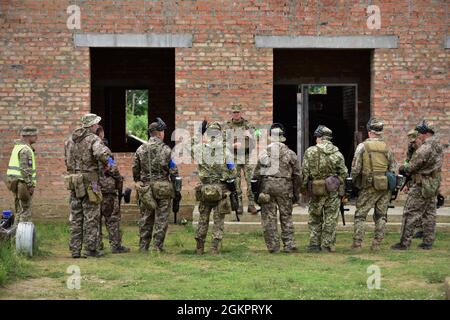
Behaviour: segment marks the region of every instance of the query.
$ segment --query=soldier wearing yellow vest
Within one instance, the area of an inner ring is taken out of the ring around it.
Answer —
[[[31,219],[31,210],[32,198],[36,184],[36,166],[34,150],[32,146],[37,140],[37,128],[28,126],[21,129],[21,140],[16,140],[11,155],[7,171],[7,185],[9,190],[13,192],[15,200],[15,210],[16,214],[15,223],[30,221]]]
[[[379,250],[380,244],[384,237],[385,227],[387,220],[387,215],[388,205],[391,195],[388,184],[387,172],[395,173],[396,165],[393,155],[382,138],[383,123],[380,119],[370,119],[367,125],[368,134],[369,138],[357,146],[352,164],[351,175],[355,185],[360,191],[356,204],[356,210],[354,220],[354,232],[352,249],[360,250],[364,236],[364,225],[369,211],[374,208],[375,233],[371,248],[372,252]]]

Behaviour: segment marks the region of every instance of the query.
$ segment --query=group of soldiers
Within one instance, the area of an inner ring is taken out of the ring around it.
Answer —
[[[259,157],[255,166],[250,163],[250,155],[261,132],[242,117],[241,105],[233,104],[232,119],[224,123],[204,121],[200,137],[192,138],[190,154],[198,163],[199,184],[195,189],[196,199],[199,203],[199,220],[195,236],[197,254],[204,254],[211,211],[213,215],[211,253],[216,254],[220,252],[224,231],[225,215],[235,210],[237,214],[243,214],[241,179],[247,182],[248,210],[249,214],[257,214],[256,203],[260,206],[262,228],[267,249],[270,253],[280,252],[282,243],[284,252],[297,252],[292,216],[293,206],[300,201],[301,195],[309,197],[309,252],[334,252],[339,208],[345,192],[345,181],[350,177],[359,192],[356,204],[352,250],[360,250],[364,239],[365,221],[370,210],[374,209],[375,230],[371,250],[378,251],[386,229],[388,205],[398,177],[396,173],[397,166],[392,153],[383,138],[384,121],[373,118],[367,124],[368,139],[357,146],[349,175],[343,155],[332,142],[333,131],[321,124],[313,133],[317,143],[306,150],[301,165],[295,152],[286,145],[285,130],[282,124],[274,123],[269,130],[269,144]],[[77,128],[65,143],[65,162],[67,169],[65,184],[70,193],[70,250],[73,258],[103,256],[101,228],[103,218],[108,230],[112,253],[125,253],[131,250],[122,245],[118,196],[123,180],[100,125],[101,118],[94,114],[85,114],[81,120],[81,127]],[[134,155],[132,169],[141,217],[139,224],[139,251],[147,252],[150,248],[158,252],[164,251],[164,242],[168,226],[168,217],[175,199],[181,200],[181,178],[170,147],[163,142],[166,124],[158,117],[148,128],[149,140],[138,148]],[[408,194],[404,210],[400,242],[391,247],[396,250],[408,249],[417,226],[421,225],[423,237],[422,249],[431,249],[435,236],[436,214],[436,197],[440,186],[443,149],[435,135],[435,127],[423,120],[408,136],[410,143],[406,161],[399,167],[399,173],[409,178],[405,188]],[[26,127],[22,129],[22,140],[16,142],[8,168],[8,188],[14,193],[17,217],[16,222],[31,220],[31,200],[36,182],[36,165],[33,144],[37,139],[37,128]],[[227,142],[225,135],[231,131],[242,130],[244,139]],[[281,240],[277,228],[278,212],[281,226]],[[236,161],[237,154],[244,155],[244,161]]]

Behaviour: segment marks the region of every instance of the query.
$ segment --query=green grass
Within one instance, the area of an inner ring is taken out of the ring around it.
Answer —
[[[16,277],[0,290],[0,298],[95,299],[444,299],[444,278],[450,275],[449,255],[450,251],[450,233],[439,233],[433,250],[427,251],[416,249],[418,241],[414,242],[411,251],[390,251],[389,246],[398,241],[398,233],[388,234],[380,252],[372,254],[369,250],[371,233],[367,234],[366,246],[360,254],[350,251],[351,233],[339,233],[337,239],[337,252],[332,254],[312,254],[305,251],[308,237],[307,233],[296,233],[300,252],[295,254],[267,254],[261,232],[252,232],[240,234],[226,232],[221,255],[215,256],[207,254],[201,256],[195,255],[194,227],[169,225],[169,232],[166,238],[166,253],[137,253],[138,238],[136,225],[124,225],[124,244],[133,248],[130,254],[113,255],[108,252],[107,257],[74,260],[69,257],[67,225],[59,223],[42,223],[37,223],[37,232],[40,244],[39,254],[26,262],[28,270],[33,270],[24,281],[21,276]],[[79,265],[81,273],[81,290],[68,290],[66,282],[70,274],[65,272],[70,265]],[[381,290],[371,290],[367,289],[367,267],[377,265],[381,270]]]
[[[26,258],[20,255],[16,254],[15,250],[9,241],[4,241],[0,243],[0,291],[2,286],[15,280],[25,278],[30,276],[32,268],[28,262],[27,264]]]

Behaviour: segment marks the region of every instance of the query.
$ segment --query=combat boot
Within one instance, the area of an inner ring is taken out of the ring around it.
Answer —
[[[392,251],[393,250],[406,250],[409,248],[401,243],[397,243],[391,246]]]
[[[84,254],[85,257],[95,257],[97,258],[105,256],[103,255],[105,254],[101,251],[97,250],[87,250]]]
[[[321,251],[321,247],[318,245],[309,245],[307,248],[307,252],[314,253],[320,252]]]
[[[114,254],[126,253],[130,252],[130,249],[122,245],[121,245],[117,247],[113,247],[111,251]]]
[[[358,252],[362,250],[362,247],[360,243],[356,243],[354,242],[351,247],[352,250]]]
[[[418,233],[417,231],[413,237],[414,239],[423,238],[423,231],[418,231]]]
[[[253,205],[249,205],[248,208],[248,213],[255,214],[253,215],[257,214],[257,210],[255,206]]]
[[[326,252],[331,253],[335,252],[336,250],[334,246],[329,246],[331,247],[322,247],[322,251]]]
[[[196,249],[196,254],[199,255],[203,255],[204,251],[204,241],[200,239],[196,239],[197,244]]]
[[[211,254],[215,255],[219,254],[220,248],[219,249],[221,241],[220,239],[213,239],[211,249]]]
[[[289,248],[285,248],[284,247],[283,252],[288,253],[294,253],[298,252],[298,251],[297,247],[291,247]]]
[[[422,243],[418,245],[418,248],[426,250],[431,250],[432,248],[432,244],[431,244]]]
[[[83,258],[88,258],[85,256],[80,254],[80,252],[75,252],[73,253],[72,254],[72,258],[76,259]]]

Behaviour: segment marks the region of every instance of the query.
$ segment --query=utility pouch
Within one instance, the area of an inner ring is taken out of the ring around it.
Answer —
[[[270,202],[271,199],[270,194],[264,193],[262,191],[259,195],[257,203],[260,205],[271,203]]]
[[[152,191],[150,185],[145,185],[141,183],[136,183],[135,188],[136,188],[136,192],[140,203],[145,209],[151,210],[151,211],[156,209],[157,208],[157,204],[153,196]]]
[[[71,191],[75,190],[75,189],[72,179],[72,175],[65,175],[64,178],[64,184],[66,188],[66,189]]]
[[[338,191],[341,184],[338,177],[334,176],[330,176],[325,179],[325,183],[326,191],[330,192],[334,192]]]
[[[215,202],[219,201],[223,198],[222,193],[222,189],[220,185],[216,184],[205,184],[207,185],[203,185],[201,190],[202,200],[206,202]]]
[[[373,179],[373,186],[375,190],[380,191],[387,191],[388,189],[388,179],[385,174],[381,175],[378,175],[374,174]]]
[[[167,199],[174,198],[174,192],[173,185],[171,182],[167,181],[156,181],[152,186],[153,194],[155,199],[158,200],[162,200]]]
[[[16,193],[18,188],[18,181],[20,181],[16,178],[14,178],[8,177],[6,180],[6,185],[8,189],[14,193]]]
[[[422,196],[425,198],[429,198],[437,196],[439,187],[440,185],[440,178],[438,177],[434,177],[428,176],[430,177],[422,177],[421,190]]]
[[[23,182],[18,182],[17,188],[17,192],[18,198],[22,201],[28,201],[31,199],[31,195],[26,184]]]
[[[314,196],[323,196],[327,194],[326,185],[326,184],[325,180],[313,180],[311,186],[311,191]]]
[[[102,202],[103,198],[101,191],[100,191],[96,182],[91,182],[87,187],[87,192],[89,201],[96,204],[100,204]]]
[[[231,207],[230,198],[228,197],[226,197],[219,201],[217,209],[219,214],[230,214],[231,212]]]
[[[83,181],[83,175],[81,174],[76,174],[72,175],[72,185],[73,183],[76,198],[82,198],[86,196],[86,189],[85,185]]]

